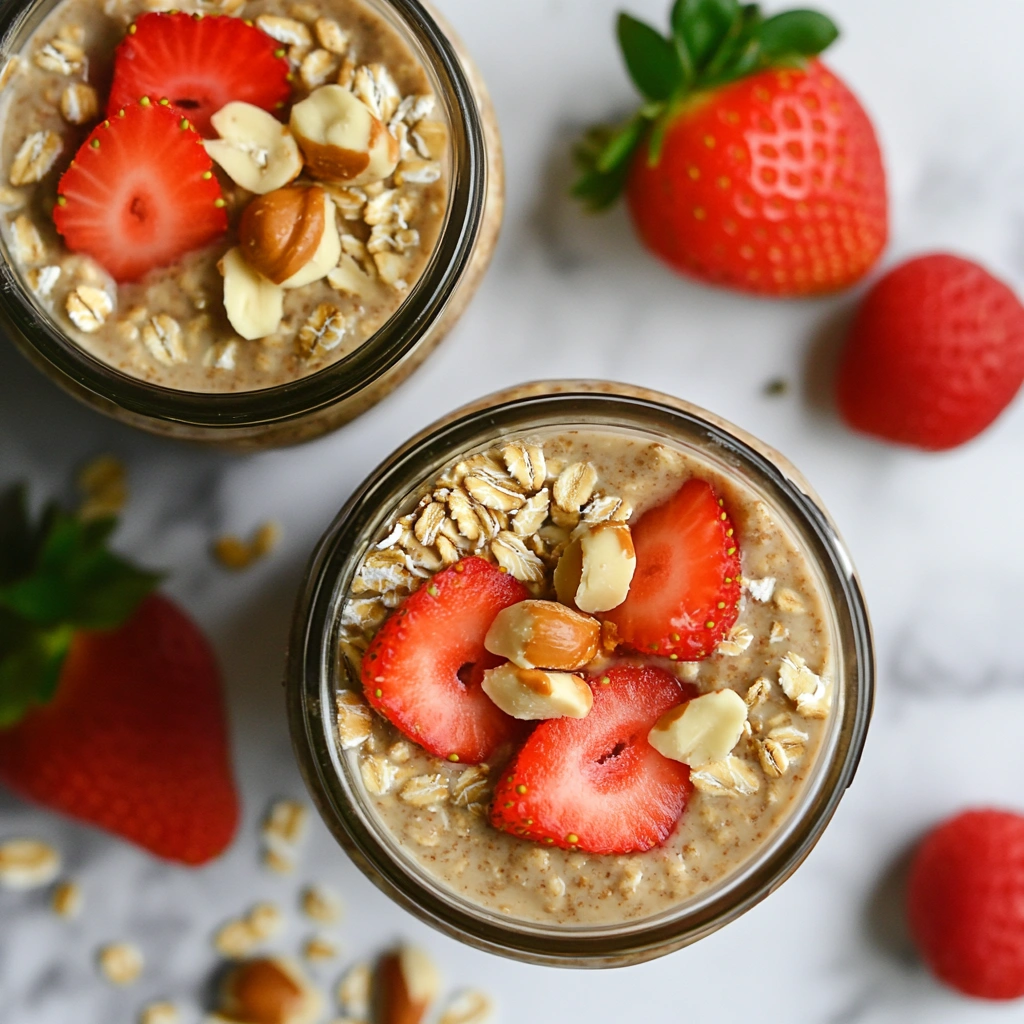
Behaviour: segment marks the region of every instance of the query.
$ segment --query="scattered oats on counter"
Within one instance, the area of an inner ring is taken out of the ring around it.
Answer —
[[[13,838],[0,842],[0,887],[12,890],[27,890],[42,887],[54,881],[60,872],[61,858],[56,849],[44,841],[28,838]]]
[[[144,959],[139,948],[128,942],[107,944],[99,950],[97,957],[98,968],[108,981],[117,986],[126,986],[135,982],[143,971]]]
[[[369,963],[358,963],[349,969],[339,982],[336,993],[337,1000],[342,1010],[353,1017],[362,1019],[369,1015],[372,975]]]
[[[279,524],[271,521],[259,526],[248,542],[233,535],[225,535],[215,540],[212,550],[215,558],[226,569],[237,571],[247,568],[255,562],[269,554],[276,546],[280,538],[281,532]]]
[[[141,1010],[138,1020],[140,1024],[180,1024],[181,1016],[175,1004],[165,1001],[150,1003]]]
[[[269,903],[259,903],[254,906],[242,917],[227,922],[218,929],[214,936],[213,943],[216,950],[225,957],[240,959],[248,956],[260,946],[278,934],[284,925],[284,918],[279,908]]]
[[[288,799],[282,799],[274,802],[269,809],[262,828],[262,836],[264,847],[264,862],[266,866],[278,873],[289,874],[294,868],[300,847],[305,837],[308,823],[308,810],[304,804]]]
[[[340,950],[337,944],[331,939],[321,934],[308,938],[303,945],[302,954],[305,959],[316,962],[324,962],[336,959],[340,954]]]
[[[111,455],[102,455],[90,461],[80,470],[77,480],[78,487],[83,497],[78,514],[84,519],[92,519],[119,514],[127,503],[128,497],[127,474],[126,467],[122,461]]]
[[[304,914],[312,920],[326,924],[336,923],[342,917],[342,905],[339,896],[331,889],[324,886],[310,885],[303,889],[301,896],[301,906]]]
[[[484,1024],[492,1018],[493,1012],[493,1003],[487,995],[478,990],[466,990],[459,993],[448,1003],[439,1019],[438,1024]]]
[[[78,916],[82,909],[83,899],[81,888],[78,884],[72,881],[62,881],[55,886],[51,900],[51,905],[55,913],[59,916],[70,919]]]

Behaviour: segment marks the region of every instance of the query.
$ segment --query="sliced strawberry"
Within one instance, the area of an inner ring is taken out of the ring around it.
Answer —
[[[180,13],[147,13],[138,18],[116,50],[113,83],[108,106],[108,116],[146,96],[155,101],[166,99],[188,118],[204,137],[215,137],[209,118],[230,101],[243,101],[274,112],[290,98],[289,67],[277,41],[239,18]]]
[[[93,129],[58,184],[58,202],[54,209],[54,222],[70,250],[90,254],[118,281],[136,280],[153,268],[170,264],[187,252],[211,242],[228,228],[220,189],[198,134],[175,112],[155,104],[135,103]]]
[[[513,577],[480,558],[469,557],[444,570],[404,601],[380,629],[362,660],[362,681],[368,701],[402,732],[433,755],[474,765],[489,758],[502,743],[520,737],[523,725],[500,711],[481,688],[483,670],[501,661],[485,651],[484,638],[499,611],[528,597],[526,589]]]
[[[695,478],[686,482],[672,498],[642,515],[633,528],[632,537],[636,552],[636,570],[625,602],[601,617],[617,626],[619,640],[636,650],[691,661],[707,658],[736,622],[740,595],[740,556],[736,534],[722,502],[707,482]]]
[[[536,727],[502,777],[495,791],[490,820],[495,827],[527,839],[603,854],[645,851],[667,839],[685,808],[691,788],[688,767],[660,755],[648,742],[647,734],[663,713],[697,694],[665,671],[649,666],[620,665],[589,681],[595,695],[592,710],[584,719],[557,718],[545,721]]]

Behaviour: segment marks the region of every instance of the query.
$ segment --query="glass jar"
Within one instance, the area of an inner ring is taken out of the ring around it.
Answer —
[[[39,369],[74,396],[118,420],[157,434],[241,449],[258,449],[301,442],[333,430],[377,403],[416,369],[456,323],[479,284],[493,254],[503,214],[504,186],[500,139],[494,110],[479,74],[454,34],[418,0],[359,0],[393,28],[425,70],[437,100],[437,113],[448,129],[449,196],[443,224],[431,258],[399,308],[372,336],[349,354],[314,374],[278,386],[235,393],[189,392],[157,386],[117,370],[84,351],[34,297],[12,265],[6,242],[0,240],[0,323],[14,342]],[[28,3],[9,3],[0,8],[0,66],[6,69],[59,0],[38,0]]]
[[[446,933],[482,949],[531,962],[565,966],[594,967],[639,963],[689,944],[734,919],[772,892],[796,869],[820,837],[854,775],[866,735],[873,699],[874,667],[869,619],[853,566],[832,521],[802,476],[785,458],[736,427],[686,402],[636,387],[598,382],[556,381],[523,386],[488,397],[429,427],[384,461],[346,504],[314,553],[295,614],[287,678],[289,714],[294,747],[309,790],[332,833],[369,878],[405,908]],[[355,751],[342,750],[335,726],[335,696],[340,689],[362,689],[339,652],[339,619],[354,575],[373,542],[394,518],[405,513],[445,467],[502,439],[550,430],[625,430],[629,435],[693,453],[718,472],[748,487],[784,526],[804,553],[824,597],[834,651],[834,704],[816,760],[787,818],[749,860],[708,889],[653,916],[609,925],[549,924],[518,919],[486,909],[456,894],[418,863],[379,819],[361,782]]]

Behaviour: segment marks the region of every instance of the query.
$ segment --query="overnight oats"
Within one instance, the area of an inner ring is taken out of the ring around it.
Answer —
[[[4,63],[0,101],[2,238],[19,309],[4,308],[8,323],[24,338],[24,320],[64,343],[57,369],[77,359],[130,398],[111,395],[75,374],[71,389],[122,404],[134,422],[170,433],[206,436],[205,425],[245,438],[248,419],[292,441],[328,429],[380,397],[423,358],[463,306],[480,275],[493,247],[502,201],[496,130],[478,82],[428,15],[400,0],[227,0],[162,11],[144,0],[65,0],[29,7],[17,26],[23,40]],[[39,363],[48,348],[32,333],[28,353]],[[281,422],[317,418],[288,434]],[[238,404],[249,395],[262,411]]]
[[[761,896],[735,893],[768,870],[771,887],[794,868],[823,827],[854,767],[870,701],[870,650],[862,606],[843,554],[828,566],[820,540],[741,458],[743,439],[700,443],[687,431],[722,427],[670,399],[616,386],[612,393],[529,394],[438,428],[444,434],[475,418],[485,437],[439,461],[366,521],[318,636],[336,649],[336,668],[318,684],[332,764],[311,771],[309,720],[296,737],[306,772],[335,832],[368,860],[363,828],[385,836],[397,863],[370,873],[436,923],[489,948],[537,959],[613,962],[654,955],[704,934]],[[335,822],[330,770],[340,770],[352,805]],[[820,814],[806,847],[795,852],[792,835],[808,828],[811,807]],[[366,493],[343,513],[335,532],[356,517]],[[432,910],[426,892],[442,893],[449,913]],[[414,898],[396,876],[414,875],[422,888]],[[839,597],[836,571],[852,589]]]

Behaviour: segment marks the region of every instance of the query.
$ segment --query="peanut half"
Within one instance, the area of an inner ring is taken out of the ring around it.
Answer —
[[[526,600],[503,609],[494,620],[485,638],[485,646],[489,652],[508,659],[523,669],[543,668],[570,672],[582,668],[597,654],[600,641],[600,625],[596,620],[554,601]]]
[[[584,680],[574,674],[522,668],[510,662],[484,672],[482,687],[487,696],[504,712],[514,718],[522,720],[542,720],[561,717],[582,718],[589,714],[593,701],[592,691]]]

